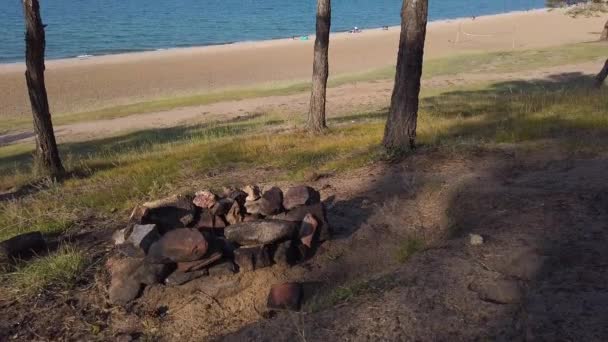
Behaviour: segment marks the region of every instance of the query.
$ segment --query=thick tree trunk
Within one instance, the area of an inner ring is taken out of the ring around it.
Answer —
[[[604,26],[603,30],[601,34],[600,40],[603,41],[608,41],[608,21],[607,21]]]
[[[416,133],[420,86],[428,10],[428,0],[404,0],[401,14],[402,18],[401,31],[396,71],[395,81],[388,118],[384,134],[383,145],[390,150],[406,150],[415,148]]]
[[[608,61],[607,59],[602,69],[598,74],[596,77],[596,85],[598,88],[601,87],[608,76]]]
[[[63,175],[64,171],[59,155],[54,134],[49,107],[45,83],[44,73],[45,69],[44,59],[45,45],[45,33],[40,14],[39,4],[38,0],[23,0],[23,4],[26,26],[26,70],[25,74],[33,115],[34,127],[36,135],[36,166],[40,172],[53,177],[59,177]]]
[[[316,36],[314,52],[312,87],[308,123],[308,130],[315,133],[321,133],[326,127],[326,90],[329,71],[328,53],[329,47],[329,40],[331,21],[331,0],[318,0],[317,5],[316,32]]]

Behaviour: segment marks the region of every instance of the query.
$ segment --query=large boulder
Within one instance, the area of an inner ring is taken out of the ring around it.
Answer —
[[[31,232],[29,233],[21,234],[4,241],[0,242],[0,263],[7,263],[15,258],[24,259],[40,253],[46,250],[47,248],[46,242],[40,232]]]
[[[146,214],[141,221],[144,224],[156,224],[161,232],[162,233],[175,228],[185,228],[193,222],[196,213],[196,209],[190,197],[181,195],[175,195],[161,200],[145,203],[143,206],[148,209]]]
[[[208,249],[208,244],[202,233],[195,229],[182,228],[167,232],[163,237],[151,246],[146,257],[149,262],[154,263],[174,263],[195,261],[203,258]]]
[[[302,186],[291,187],[285,192],[283,201],[283,205],[286,210],[290,210],[299,206],[310,205],[320,203],[320,193],[311,187],[302,185]]]
[[[260,245],[269,244],[286,240],[293,238],[297,232],[297,225],[293,222],[274,220],[257,220],[259,221],[246,222],[240,223],[226,227],[224,232],[227,239],[230,241],[243,245]]]

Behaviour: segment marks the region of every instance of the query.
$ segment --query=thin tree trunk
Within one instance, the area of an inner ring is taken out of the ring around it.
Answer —
[[[608,76],[608,61],[607,59],[602,69],[598,74],[596,77],[596,85],[598,88],[601,87]]]
[[[608,21],[607,21],[604,26],[604,28],[601,34],[600,40],[603,41],[608,41]]]
[[[428,11],[428,0],[404,0],[401,14],[402,18],[401,30],[394,88],[392,93],[391,104],[384,134],[383,145],[390,150],[405,150],[415,148],[418,109],[419,103],[420,82],[421,78]]]
[[[329,40],[331,21],[331,0],[318,0],[317,5],[316,30],[316,36],[314,50],[314,55],[312,85],[310,105],[308,121],[308,130],[315,133],[321,133],[326,127],[326,90],[329,71],[328,53],[329,47]]]
[[[63,175],[64,171],[59,155],[54,134],[49,107],[45,83],[44,73],[45,69],[44,57],[45,49],[45,33],[40,14],[39,4],[38,0],[23,0],[23,4],[26,26],[26,70],[25,74],[33,116],[34,126],[36,137],[36,166],[39,172],[55,177],[59,177]]]

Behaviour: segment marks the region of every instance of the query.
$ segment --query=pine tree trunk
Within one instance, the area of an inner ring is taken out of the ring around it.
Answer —
[[[604,26],[604,28],[601,34],[600,40],[603,41],[608,41],[608,21],[607,21]]]
[[[311,97],[308,121],[307,127],[310,132],[317,133],[323,132],[326,127],[326,90],[329,71],[328,53],[329,47],[329,40],[331,21],[331,0],[318,0],[317,5],[316,32],[314,51],[313,71]]]
[[[422,69],[428,10],[428,0],[404,0],[401,14],[402,18],[401,30],[394,88],[392,93],[391,104],[384,134],[383,145],[389,150],[406,150],[415,148],[418,109],[419,103],[420,82],[422,73]]]
[[[23,4],[26,26],[26,70],[25,74],[34,122],[34,128],[36,135],[36,166],[39,172],[52,177],[59,177],[63,175],[64,171],[59,155],[54,134],[49,107],[45,83],[44,73],[45,69],[44,59],[45,45],[45,37],[44,26],[41,19],[38,0],[23,0]]]
[[[607,59],[602,69],[598,74],[596,77],[596,85],[598,88],[601,87],[608,76],[608,61]]]

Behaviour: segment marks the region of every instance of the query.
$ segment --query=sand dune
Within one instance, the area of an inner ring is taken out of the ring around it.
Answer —
[[[299,41],[284,40],[244,43],[221,46],[203,47],[96,57],[88,59],[67,59],[47,62],[47,85],[53,113],[77,112],[160,97],[197,93],[224,88],[245,86],[262,83],[304,80],[310,78],[313,40]],[[433,58],[466,52],[542,47],[577,42],[596,40],[606,18],[569,18],[560,11],[543,10],[464,19],[430,23],[428,31],[426,57]],[[333,34],[330,48],[331,72],[336,74],[357,72],[394,64],[399,33],[398,26],[387,30],[369,30],[359,34]],[[24,64],[0,64],[0,116],[31,115],[23,76]]]

